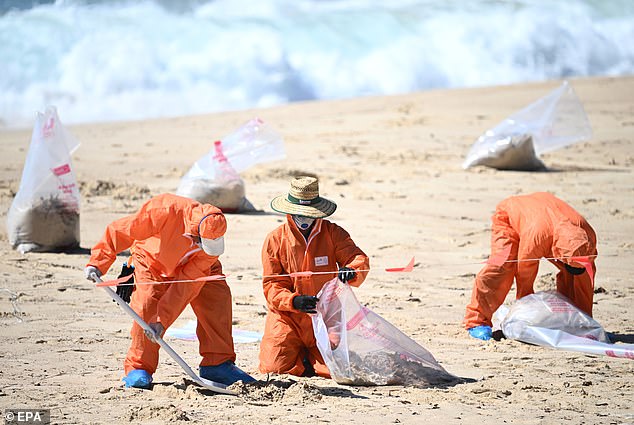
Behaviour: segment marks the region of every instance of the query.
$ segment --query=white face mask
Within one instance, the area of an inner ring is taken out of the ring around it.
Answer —
[[[292,218],[297,227],[301,230],[306,230],[314,223],[315,219],[313,218],[306,217],[293,215]]]
[[[224,240],[223,236],[216,239],[209,239],[201,238],[200,244],[198,244],[205,253],[211,256],[219,256],[223,254],[225,249]]]

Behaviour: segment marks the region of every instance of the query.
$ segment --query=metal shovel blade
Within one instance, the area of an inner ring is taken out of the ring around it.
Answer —
[[[218,393],[233,395],[237,395],[237,392],[227,389],[226,385],[200,377],[195,373],[192,370],[186,362],[172,349],[170,345],[157,335],[156,341],[181,367],[190,377],[194,382],[203,387]],[[150,326],[120,297],[109,287],[102,287],[120,307],[138,323],[143,329],[152,333],[154,332]],[[95,273],[91,276],[95,282],[103,282]]]

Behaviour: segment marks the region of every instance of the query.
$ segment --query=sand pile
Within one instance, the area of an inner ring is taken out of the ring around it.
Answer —
[[[169,423],[181,421],[188,421],[190,420],[185,412],[172,404],[164,406],[137,406],[131,408],[128,419],[130,422],[141,423],[151,420],[154,421],[160,421],[164,423]]]
[[[275,380],[271,380],[267,382],[260,381],[246,384],[239,382],[227,387],[232,390],[238,392],[240,398],[250,402],[269,402],[287,404],[302,404],[308,402],[315,402],[321,400],[322,394],[318,388],[306,382],[288,382]]]

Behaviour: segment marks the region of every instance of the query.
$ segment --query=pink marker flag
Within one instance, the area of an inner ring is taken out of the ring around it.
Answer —
[[[129,274],[128,276],[123,276],[123,277],[112,280],[107,281],[103,281],[96,284],[97,287],[107,287],[116,286],[120,284],[125,282],[130,279],[130,278]]]
[[[407,266],[403,267],[391,268],[386,268],[385,271],[388,272],[410,272],[412,271],[414,267],[415,259],[413,256],[412,258]]]
[[[592,284],[594,287],[594,272],[590,258],[587,256],[582,256],[578,257],[571,257],[570,260],[574,261],[584,266],[587,272],[591,279]]]

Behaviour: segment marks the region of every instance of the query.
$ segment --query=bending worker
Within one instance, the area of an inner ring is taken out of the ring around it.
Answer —
[[[540,258],[545,257],[559,269],[557,276],[557,291],[571,300],[573,304],[588,315],[592,317],[593,291],[593,281],[596,270],[594,262],[597,254],[595,232],[585,219],[568,204],[549,193],[541,192],[527,195],[509,197],[498,204],[492,219],[491,254],[489,261],[476,276],[470,302],[466,310],[464,325],[472,337],[487,340],[492,336],[491,319],[493,314],[504,301],[515,279],[518,299],[533,293],[533,284],[538,272]]]
[[[318,180],[313,177],[297,177],[291,181],[289,193],[272,199],[271,206],[274,210],[286,214],[286,222],[268,234],[262,249],[263,277],[263,291],[269,307],[259,356],[260,362],[259,368],[262,373],[284,373],[299,376],[331,376],[316,345],[310,313],[314,313],[318,300],[315,296],[327,282],[337,276],[343,282],[357,287],[365,280],[369,266],[369,259],[344,229],[324,218],[330,216],[336,209],[336,203],[319,196]],[[307,276],[291,277],[287,274],[304,271],[319,272],[332,272]]]
[[[99,276],[106,273],[115,260],[118,253],[130,248],[135,283],[181,280],[194,280],[198,278],[222,274],[222,266],[218,258],[224,251],[224,235],[227,227],[225,217],[219,209],[211,205],[199,203],[190,199],[170,194],[163,194],[155,197],[146,202],[137,213],[117,220],[107,226],[104,236],[92,249],[91,256],[85,271],[88,280],[94,272]],[[163,284],[136,284],[129,306],[160,336],[175,321],[189,303],[198,319],[196,333],[199,340],[199,351],[202,358],[199,371],[201,377],[228,385],[240,380],[250,382],[253,378],[234,365],[236,357],[232,336],[232,302],[230,289],[225,280]],[[135,321],[131,330],[132,342],[124,362],[126,376],[123,380],[127,387],[149,388],[158,364],[160,346],[155,342],[154,335],[147,334]]]

